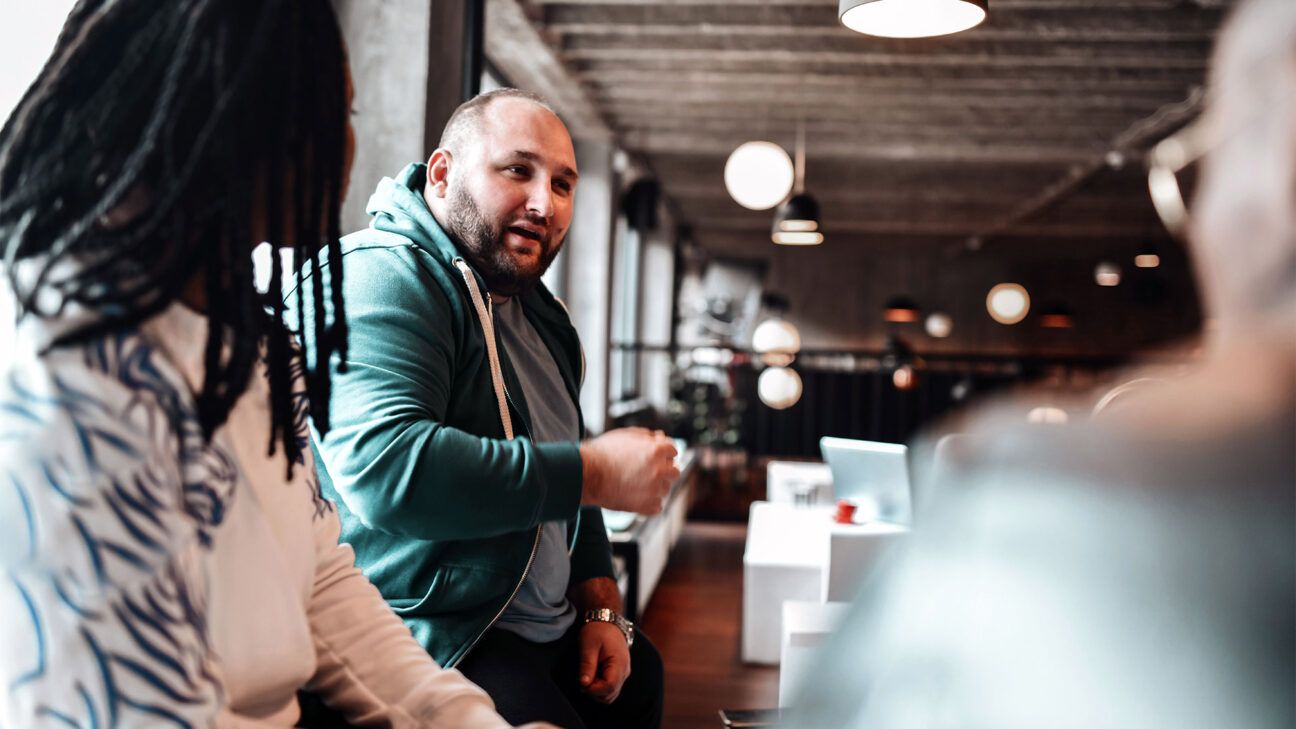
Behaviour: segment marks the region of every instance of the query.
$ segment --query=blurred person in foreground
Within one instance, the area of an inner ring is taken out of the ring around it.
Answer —
[[[1188,230],[1206,300],[1219,319],[1198,369],[1182,379],[1148,383],[1103,418],[1066,427],[1033,428],[992,413],[975,422],[957,450],[960,461],[932,492],[911,541],[865,589],[850,618],[793,704],[786,726],[885,729],[916,727],[1289,728],[1296,725],[1296,194],[1296,2],[1257,0],[1241,4],[1222,35],[1214,60],[1207,110],[1192,132],[1204,167]]]
[[[573,144],[564,123],[539,97],[514,89],[498,89],[465,102],[452,114],[427,164],[409,164],[394,178],[381,179],[367,205],[372,225],[344,238],[345,295],[353,333],[347,372],[333,371],[332,432],[318,443],[321,483],[340,508],[344,537],[375,584],[439,663],[456,667],[490,693],[502,715],[513,721],[548,720],[566,727],[652,727],[660,725],[663,669],[654,647],[624,619],[600,507],[654,514],[677,476],[674,444],[660,432],[620,428],[586,440],[579,402],[584,363],[578,335],[565,308],[539,280],[562,246],[572,222],[579,175]],[[328,273],[336,264],[320,256],[318,269]]]
[[[288,334],[265,306],[282,309],[278,255],[267,298],[256,292],[250,252],[260,240],[295,249],[298,260],[337,253],[337,218],[353,147],[348,119],[350,87],[342,38],[328,0],[83,0],[72,9],[51,57],[0,132],[0,233],[8,291],[21,311],[14,352],[6,352],[0,374],[0,722],[4,727],[69,726],[291,727],[302,720],[297,691],[305,687],[357,725],[503,727],[487,695],[457,672],[437,668],[338,543],[339,518],[317,489],[306,424],[308,396],[317,423],[327,424],[328,372],[304,371]],[[299,295],[333,300],[335,316],[315,324],[316,355],[346,354],[340,268]]]

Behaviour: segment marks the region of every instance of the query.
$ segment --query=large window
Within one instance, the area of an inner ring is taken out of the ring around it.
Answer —
[[[642,242],[640,233],[628,225],[625,214],[618,216],[614,246],[612,301],[611,341],[620,347],[613,351],[611,379],[611,398],[613,402],[635,399],[639,394],[639,366],[638,352],[630,346],[640,343],[640,318]]]

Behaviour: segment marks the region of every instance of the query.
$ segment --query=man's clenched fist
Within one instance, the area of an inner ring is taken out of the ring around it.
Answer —
[[[597,505],[611,509],[652,515],[661,512],[663,500],[680,474],[674,463],[677,452],[672,441],[663,432],[634,427],[611,430],[581,444],[580,450],[584,474],[582,503]]]

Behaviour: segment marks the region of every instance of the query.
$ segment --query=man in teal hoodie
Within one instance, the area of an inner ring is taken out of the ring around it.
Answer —
[[[343,238],[342,257],[350,334],[347,368],[334,367],[329,435],[315,441],[321,487],[338,506],[344,533],[365,572],[430,653],[445,667],[457,667],[491,694],[501,714],[512,722],[547,721],[566,727],[660,726],[663,672],[656,650],[623,619],[600,507],[655,514],[677,473],[672,442],[659,432],[622,428],[585,441],[578,396],[584,356],[565,307],[538,281],[568,234],[578,176],[573,145],[565,126],[540,98],[508,88],[480,96],[455,111],[427,165],[410,164],[395,179],[384,178],[367,204],[372,226]],[[305,286],[337,264],[321,258],[305,274]]]

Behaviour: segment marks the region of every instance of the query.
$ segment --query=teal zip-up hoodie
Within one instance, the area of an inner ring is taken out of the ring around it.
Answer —
[[[472,275],[481,296],[488,300],[485,283],[469,266],[430,212],[422,195],[427,166],[411,163],[395,179],[383,178],[367,205],[372,227],[342,238],[345,301],[350,332],[348,371],[332,366],[331,429],[324,440],[313,439],[322,491],[337,504],[342,523],[342,540],[353,546],[358,564],[433,657],[443,666],[455,666],[513,598],[532,560],[542,521],[570,520],[572,585],[593,577],[613,577],[610,549],[599,509],[581,506],[582,468],[578,443],[533,443],[529,437],[530,419],[522,389],[502,344],[495,340],[507,408],[516,437],[507,440],[482,322],[466,278]],[[564,307],[540,284],[519,298],[531,324],[550,350],[576,407],[583,360],[579,340]],[[327,272],[324,255],[315,263]]]

